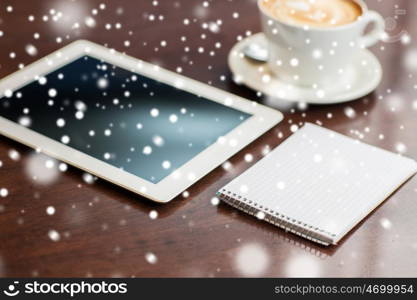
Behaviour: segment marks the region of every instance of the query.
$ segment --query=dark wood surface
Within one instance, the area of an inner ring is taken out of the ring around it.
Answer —
[[[338,246],[321,247],[254,219],[223,204],[213,205],[211,200],[218,189],[260,159],[265,148],[274,148],[289,135],[291,123],[301,125],[307,121],[322,124],[326,127],[391,151],[400,151],[417,160],[417,45],[415,40],[417,27],[417,2],[402,0],[368,1],[369,6],[387,17],[389,43],[381,43],[372,48],[384,67],[384,80],[375,92],[359,100],[337,105],[310,106],[305,111],[278,104],[285,115],[284,121],[232,158],[230,170],[219,167],[189,189],[189,197],[179,197],[167,205],[158,205],[101,180],[89,185],[82,178],[82,172],[73,168],[54,174],[38,174],[38,181],[32,178],[33,151],[4,137],[0,137],[0,188],[8,189],[8,195],[0,198],[0,276],[101,276],[105,277],[182,276],[222,277],[233,276],[417,276],[417,178],[411,179],[349,234]],[[227,53],[240,36],[261,31],[255,0],[212,0],[206,8],[203,1],[162,1],[155,7],[151,0],[131,1],[80,1],[22,1],[0,0],[0,78],[18,69],[19,64],[28,64],[76,39],[83,38],[108,46],[175,71],[180,67],[185,75],[248,98],[257,99],[256,93],[233,83],[226,62]],[[96,21],[96,27],[85,26],[85,18],[90,14]],[[29,55],[24,49],[29,43],[36,47],[37,55]],[[52,241],[48,234],[52,229],[59,233],[60,241]],[[64,14],[59,21],[54,21],[51,9]],[[19,151],[20,160],[12,160],[10,150]],[[153,210],[158,211],[158,219],[151,219],[148,214]],[[49,216],[45,210],[50,206],[55,207],[55,214]],[[246,163],[244,156],[250,152],[255,159]],[[355,117],[347,117],[346,109],[354,109]],[[157,262],[149,260],[149,252],[157,258]],[[80,28],[71,28],[77,21]],[[184,19],[189,19],[189,25],[184,25]],[[106,24],[111,24],[111,30],[106,30]],[[166,41],[166,47],[161,46],[161,41]],[[36,20],[28,21],[31,14]],[[219,19],[222,24],[214,25]]]

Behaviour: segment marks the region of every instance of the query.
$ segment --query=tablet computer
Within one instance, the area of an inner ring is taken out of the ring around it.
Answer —
[[[0,133],[53,157],[157,202],[168,202],[213,169],[282,120],[280,112],[188,78],[91,42],[81,40],[72,43],[7,77],[0,81]]]

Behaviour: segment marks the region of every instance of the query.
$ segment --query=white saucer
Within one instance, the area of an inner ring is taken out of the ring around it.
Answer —
[[[270,97],[296,102],[320,104],[326,104],[346,102],[360,98],[372,92],[379,84],[382,78],[382,68],[377,58],[369,51],[365,49],[361,50],[355,61],[345,74],[342,84],[337,84],[323,88],[317,88],[293,85],[285,82],[271,73],[266,63],[256,62],[245,57],[242,52],[245,46],[251,43],[257,43],[262,45],[266,45],[266,40],[263,33],[259,33],[244,39],[235,45],[231,50],[229,54],[228,61],[229,66],[234,76],[234,81],[239,84],[243,84]]]

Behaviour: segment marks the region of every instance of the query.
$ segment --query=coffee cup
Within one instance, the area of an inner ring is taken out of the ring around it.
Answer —
[[[385,23],[383,18],[376,11],[370,11],[363,0],[258,0],[258,5],[261,15],[263,30],[268,42],[268,65],[273,74],[288,83],[316,88],[331,85],[341,81],[345,78],[349,68],[362,49],[372,46],[381,39],[384,33]],[[367,26],[372,26],[369,32],[365,33]]]

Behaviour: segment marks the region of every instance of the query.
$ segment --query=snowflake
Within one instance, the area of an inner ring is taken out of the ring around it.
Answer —
[[[151,210],[149,213],[149,215],[150,219],[154,220],[158,218],[158,212],[155,210]]]
[[[158,259],[156,255],[150,252],[149,252],[145,254],[145,258],[148,263],[151,264],[156,264],[158,261]]]
[[[51,229],[53,230],[49,230],[48,235],[51,240],[55,242],[59,241],[61,237],[60,236],[59,232],[56,232],[58,231]]]
[[[0,191],[0,197],[4,197],[3,198],[8,196],[9,192],[8,193],[8,189],[4,188],[1,188]]]
[[[54,215],[56,210],[55,209],[53,206],[48,206],[46,209],[46,213],[49,215]]]

